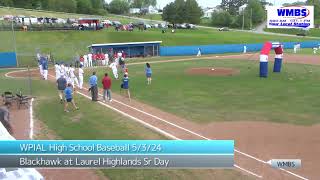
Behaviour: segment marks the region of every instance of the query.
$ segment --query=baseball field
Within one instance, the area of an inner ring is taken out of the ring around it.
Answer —
[[[76,91],[74,99],[80,110],[65,113],[57,93],[53,68],[49,70],[49,81],[41,81],[38,69],[32,67],[29,71],[25,69],[0,69],[0,92],[9,91],[16,92],[20,91],[35,97],[32,107],[33,113],[27,108],[20,110],[13,107],[11,119],[15,131],[14,136],[18,139],[28,139],[32,130],[34,139],[149,139],[171,139],[175,140],[186,139],[235,139],[235,168],[231,170],[120,170],[107,169],[103,170],[75,169],[55,170],[39,170],[46,178],[55,180],[66,179],[75,180],[100,179],[164,179],[202,179],[216,179],[220,180],[239,179],[247,180],[252,179],[317,179],[320,175],[317,164],[320,159],[318,155],[320,147],[320,113],[318,109],[320,103],[319,94],[320,61],[319,54],[313,55],[312,49],[303,49],[296,55],[290,49],[285,51],[282,73],[273,73],[269,70],[269,78],[259,78],[259,53],[241,54],[210,55],[199,57],[164,57],[133,59],[128,60],[129,77],[132,102],[120,92],[120,81],[113,79],[112,89],[113,103],[91,102],[87,89]],[[246,43],[259,43],[269,40],[282,41],[303,41],[309,39],[254,34],[243,32],[220,32],[208,29],[201,29],[194,31],[181,30],[174,34],[163,34],[155,29],[144,32],[117,32],[112,29],[96,32],[16,32],[18,58],[21,66],[35,66],[34,56],[36,48],[46,53],[51,52],[57,60],[69,61],[74,54],[87,52],[87,46],[94,43],[143,41],[162,40],[164,45],[192,45]],[[302,168],[292,170],[271,168],[267,161],[277,159],[302,159]],[[0,51],[12,51],[12,32],[0,32],[1,43]],[[97,72],[100,81],[106,71],[112,76],[110,69],[106,67],[85,69],[85,87],[88,88],[88,78],[93,71]],[[144,69],[146,62],[150,62],[153,72],[152,84],[147,86]],[[274,65],[271,60],[269,69]],[[101,84],[99,84],[101,97]]]

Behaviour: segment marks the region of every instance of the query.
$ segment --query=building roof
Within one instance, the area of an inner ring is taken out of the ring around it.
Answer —
[[[88,47],[94,47],[109,46],[116,46],[131,45],[136,45],[151,44],[159,44],[163,42],[161,41],[149,41],[147,42],[134,42],[118,43],[114,43],[98,44],[93,44],[90,46]]]

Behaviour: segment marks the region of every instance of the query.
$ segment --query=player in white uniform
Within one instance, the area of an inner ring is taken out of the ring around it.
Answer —
[[[313,48],[313,53],[316,54],[317,54],[318,48],[316,47]]]
[[[200,57],[201,55],[201,49],[199,47],[198,50],[197,57]]]
[[[82,89],[83,87],[83,82],[84,72],[82,68],[84,67],[81,65],[80,66],[78,70],[79,76],[79,89]]]
[[[92,56],[93,56],[90,52],[88,55],[88,67],[92,67]]]
[[[38,60],[38,64],[39,70],[41,77],[42,79],[43,77],[43,69],[41,59],[41,54],[39,53],[36,54]]]
[[[67,83],[72,83],[71,80],[70,73],[70,69],[67,64],[65,67],[65,77],[67,81]]]
[[[109,62],[109,54],[107,52],[105,55],[105,65],[108,66]]]
[[[65,67],[63,63],[61,63],[60,66],[60,76],[63,76],[65,79]]]
[[[117,65],[114,61],[113,63],[111,63],[109,67],[112,69],[113,74],[116,79],[118,79],[118,74]]]
[[[75,69],[71,66],[73,65],[70,65],[69,72],[70,76],[70,80],[73,87],[76,85],[79,87],[79,83],[77,77],[75,75]]]
[[[84,67],[88,67],[88,55],[86,54],[83,56],[84,60]]]
[[[243,52],[244,54],[247,53],[247,46],[245,44],[243,47]]]
[[[55,74],[56,80],[60,78],[60,66],[57,62],[55,65]]]

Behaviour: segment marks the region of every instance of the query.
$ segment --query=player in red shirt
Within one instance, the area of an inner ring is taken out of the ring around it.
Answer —
[[[106,95],[110,103],[111,101],[112,103],[111,93],[111,89],[110,91],[112,83],[111,79],[108,75],[108,73],[105,73],[105,75],[103,79],[102,78],[103,92],[103,101],[106,102]]]

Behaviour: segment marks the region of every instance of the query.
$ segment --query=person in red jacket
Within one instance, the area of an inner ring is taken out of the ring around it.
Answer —
[[[111,92],[111,87],[112,83],[111,79],[108,75],[108,73],[105,73],[105,75],[103,79],[102,78],[103,92],[103,101],[106,102],[106,95],[107,97],[110,103],[111,101],[112,103]]]

